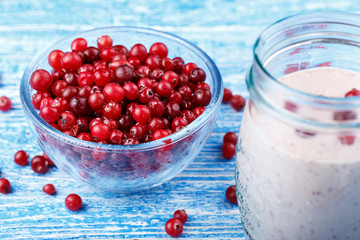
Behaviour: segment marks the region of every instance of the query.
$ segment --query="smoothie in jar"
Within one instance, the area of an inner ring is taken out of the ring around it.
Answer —
[[[297,16],[280,21],[263,32],[256,44],[254,50],[255,59],[246,79],[250,95],[242,120],[236,156],[236,185],[237,197],[246,238],[250,240],[320,240],[341,239],[360,240],[360,96],[345,98],[346,93],[354,89],[360,89],[360,62],[354,61],[353,54],[360,57],[360,16],[338,13],[312,13]],[[289,74],[288,66],[300,66]],[[351,24],[345,21],[356,21],[348,28]]]

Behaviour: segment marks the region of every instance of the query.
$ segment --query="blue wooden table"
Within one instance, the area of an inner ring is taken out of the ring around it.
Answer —
[[[189,215],[189,219],[180,238],[187,239],[245,239],[238,208],[226,201],[224,193],[227,187],[234,184],[234,160],[225,160],[221,153],[223,135],[229,131],[238,131],[242,116],[228,105],[223,104],[215,129],[203,150],[193,163],[183,172],[166,184],[143,193],[128,196],[119,194],[115,195],[96,192],[91,188],[74,180],[56,168],[44,175],[35,174],[30,167],[19,167],[13,161],[14,153],[22,148],[32,157],[43,152],[34,140],[25,121],[19,98],[19,83],[25,68],[37,53],[59,39],[79,31],[106,26],[133,26],[148,27],[173,33],[194,43],[205,51],[218,65],[225,85],[236,93],[248,96],[244,81],[245,72],[252,60],[252,46],[258,34],[268,25],[278,19],[295,13],[325,9],[352,11],[359,9],[360,3],[354,0],[332,1],[328,0],[306,1],[298,0],[258,1],[202,0],[166,1],[162,0],[144,1],[131,1],[59,0],[55,1],[35,0],[30,1],[8,0],[0,0],[0,96],[5,95],[12,99],[13,107],[9,112],[4,113],[0,112],[0,162],[1,176],[6,178],[12,183],[12,193],[5,195],[0,193],[0,239],[172,239],[164,232],[164,225],[176,209],[186,209]],[[65,197],[73,191],[83,197],[84,208],[77,212],[68,211],[64,204]],[[42,186],[50,182],[57,187],[57,194],[53,196],[45,195],[41,190]]]

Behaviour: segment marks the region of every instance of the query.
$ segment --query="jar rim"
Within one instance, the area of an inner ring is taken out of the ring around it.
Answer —
[[[253,53],[254,63],[258,65],[263,73],[269,78],[271,82],[275,87],[288,92],[296,96],[298,96],[311,102],[316,102],[319,104],[338,106],[338,107],[342,106],[349,109],[349,106],[356,107],[360,107],[360,96],[356,96],[349,98],[341,98],[329,97],[317,95],[310,94],[290,87],[278,81],[264,66],[258,54],[258,50],[261,45],[266,37],[266,35],[274,31],[274,29],[280,25],[284,25],[286,27],[294,27],[296,23],[300,20],[306,20],[302,24],[317,23],[334,23],[354,26],[359,28],[360,33],[360,14],[338,11],[314,11],[312,12],[300,13],[283,18],[277,21],[270,25],[261,32],[259,36],[256,40],[252,51]]]

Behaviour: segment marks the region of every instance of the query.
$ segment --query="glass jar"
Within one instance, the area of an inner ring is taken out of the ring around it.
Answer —
[[[247,239],[262,240],[295,240],[360,239],[360,97],[344,98],[331,98],[307,94],[288,87],[276,80],[285,75],[303,69],[328,66],[360,72],[360,15],[337,12],[317,12],[297,15],[279,21],[267,28],[260,36],[254,46],[254,62],[248,72],[246,81],[250,96],[244,114],[240,131],[236,157],[236,191],[243,224]]]

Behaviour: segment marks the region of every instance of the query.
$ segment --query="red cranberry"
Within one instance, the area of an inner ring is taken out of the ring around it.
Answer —
[[[151,100],[154,98],[154,94],[151,88],[146,87],[142,89],[138,92],[138,98],[141,103],[146,104]]]
[[[56,107],[54,108],[58,109],[59,113],[69,110],[69,103],[66,99],[61,97],[58,97],[54,99],[51,104],[51,107]]]
[[[154,141],[168,136],[171,134],[166,130],[164,129],[158,129],[160,130],[156,130],[153,134],[153,139]]]
[[[172,85],[169,82],[165,81],[160,81],[157,86],[156,89],[156,93],[157,93],[162,97],[169,97],[173,91]]]
[[[338,135],[338,140],[340,141],[342,145],[353,145],[355,141],[356,137],[357,136],[349,135],[340,135],[339,137]]]
[[[97,40],[97,45],[100,50],[105,48],[110,47],[112,46],[113,42],[112,38],[107,35],[104,35],[100,37]]]
[[[189,124],[195,120],[196,118],[195,114],[192,111],[188,110],[183,110],[181,113],[181,117]]]
[[[129,132],[131,136],[139,140],[140,141],[142,140],[145,134],[145,132],[141,126],[139,125],[135,125],[131,127]]]
[[[111,119],[118,119],[120,116],[122,112],[122,110],[120,104],[116,102],[111,101],[107,103],[106,103],[103,108],[103,115],[108,118]]]
[[[161,68],[157,68],[152,71],[150,76],[152,79],[159,80],[161,79],[164,73],[164,70],[160,69]]]
[[[199,106],[206,106],[210,103],[212,95],[210,90],[205,88],[200,88],[202,89],[197,89],[193,94],[193,95],[192,99],[195,104]]]
[[[93,142],[94,140],[94,139],[90,133],[88,133],[82,132],[84,133],[80,133],[77,137],[78,139],[86,141]]]
[[[84,62],[92,64],[94,62],[98,60],[100,60],[100,52],[98,48],[92,47],[88,47],[83,51],[84,55]]]
[[[33,89],[39,91],[44,91],[46,90],[50,87],[52,82],[52,78],[49,72],[45,70],[41,69],[37,69],[39,70],[34,71],[31,76],[30,79],[30,84]]]
[[[48,163],[45,159],[44,157],[40,156],[35,156],[31,161],[31,167],[34,172],[41,174],[46,173],[48,170]]]
[[[140,142],[137,138],[131,137],[128,138],[123,141],[123,145],[131,145],[140,144]]]
[[[224,143],[228,142],[233,144],[236,145],[237,141],[237,134],[233,132],[228,132],[224,135],[223,140]]]
[[[106,48],[101,49],[100,54],[101,59],[107,62],[115,61],[113,59],[116,55],[116,50],[114,48],[110,47],[106,47]],[[118,59],[118,58],[119,57],[115,58]]]
[[[165,225],[165,230],[169,236],[173,237],[177,237],[180,236],[183,231],[183,223],[178,219],[173,218],[168,220]]]
[[[179,117],[177,119],[176,117],[173,121],[172,120],[171,127],[174,133],[175,132],[181,130],[183,128],[188,125],[187,120],[186,122],[183,118]]]
[[[110,131],[109,127],[105,124],[101,123],[99,123],[95,125],[90,129],[91,131],[91,133],[96,141],[104,141],[108,139],[109,139],[110,135]]]
[[[110,82],[111,80],[111,74],[109,70],[105,69],[98,69],[100,70],[96,70],[93,75],[94,79],[94,82],[99,86],[104,86]]]
[[[153,84],[152,80],[151,80],[148,78],[143,78],[139,79],[139,80],[137,84],[139,90],[141,90],[146,87],[148,88],[152,88]]]
[[[185,210],[181,209],[182,210],[177,210],[175,211],[173,216],[175,219],[179,219],[183,224],[187,222],[188,218],[188,216]]]
[[[127,66],[122,65],[124,66],[120,66],[115,70],[114,77],[115,81],[117,81],[120,85],[124,85],[127,82],[132,82],[134,78],[134,74],[132,70]]]
[[[8,97],[4,96],[1,96],[0,99],[0,110],[4,112],[8,111],[8,109],[9,111],[12,105],[11,101]]]
[[[230,101],[232,97],[232,93],[230,89],[226,88],[224,88],[224,92],[222,102],[225,103],[229,102]]]
[[[149,67],[152,71],[153,70],[160,67],[161,65],[161,60],[162,60],[160,56],[156,55],[150,55],[146,58],[145,63],[145,65]]]
[[[78,71],[79,73],[84,72],[90,72],[90,73],[94,72],[94,66],[90,64],[83,64],[79,69]]]
[[[75,116],[79,117],[87,115],[90,111],[90,106],[89,106],[87,98],[79,97],[80,96],[75,96],[70,100],[69,105],[70,111],[75,114]]]
[[[55,69],[61,69],[62,67],[61,63],[61,59],[64,54],[64,52],[60,50],[54,50],[49,54],[48,59],[49,65]]]
[[[125,132],[129,132],[130,128],[134,125],[135,125],[135,122],[132,117],[128,116],[130,115],[123,114],[123,116],[122,114],[117,122],[120,130],[121,130]]]
[[[66,81],[62,80],[58,80],[54,82],[53,83],[51,86],[51,90],[52,94],[56,96],[57,97],[61,97],[62,93],[67,86],[68,88],[68,85]]]
[[[172,87],[173,88],[175,89],[179,82],[179,78],[178,74],[172,71],[168,71],[164,73],[162,77],[162,81],[166,81],[170,83]]]
[[[74,51],[84,51],[87,47],[87,41],[83,38],[78,38],[74,40],[73,41],[71,44],[71,50]]]
[[[120,102],[124,99],[125,95],[125,90],[119,85],[115,83],[109,83],[105,85],[103,89],[103,94],[105,95],[106,99],[106,101],[111,101]]]
[[[169,58],[165,57],[163,59],[162,57],[161,64],[161,68],[165,71],[174,71],[175,66],[173,60]]]
[[[58,109],[54,107],[48,106],[46,106],[40,109],[40,115],[46,122],[50,123],[54,123],[58,118],[60,114]]]
[[[69,130],[72,126],[76,124],[76,119],[75,115],[71,112],[67,111],[61,113],[58,122],[58,126],[63,130]]]
[[[82,200],[80,196],[76,194],[69,194],[65,199],[65,204],[68,209],[72,211],[76,211],[80,209],[82,206]]]
[[[138,87],[135,83],[131,82],[125,83],[123,87],[125,91],[125,96],[128,100],[133,101],[137,99]]]
[[[114,48],[117,52],[123,54],[127,55],[128,54],[128,50],[125,46],[121,45],[115,45]]]
[[[154,133],[156,130],[163,129],[165,126],[163,121],[159,118],[155,117],[156,118],[152,118],[149,122],[148,125],[148,129],[150,133]]]
[[[244,107],[246,102],[244,98],[240,95],[233,95],[230,101],[231,106],[237,111],[239,111],[243,110]]]
[[[206,75],[203,69],[199,68],[194,68],[190,71],[189,75],[189,79],[192,83],[196,85],[197,84],[204,82],[206,78]]]
[[[147,105],[151,113],[151,117],[162,117],[165,111],[165,105],[159,100],[157,100],[153,99],[155,100],[150,100]]]
[[[197,68],[197,65],[194,63],[190,62],[186,64],[185,64],[183,69],[183,73],[187,74],[188,75],[189,75],[192,69]]]
[[[135,75],[139,78],[145,78],[143,77],[149,78],[151,73],[151,69],[147,66],[145,65],[141,65],[138,69],[134,71]]]
[[[54,167],[55,165],[49,157],[44,153],[42,155],[43,159],[44,157],[47,162],[49,167]]]
[[[230,203],[237,204],[236,191],[235,185],[231,185],[233,186],[228,187],[225,194],[227,199]]]
[[[21,150],[15,153],[14,159],[15,163],[19,165],[20,166],[26,166],[28,163],[28,155],[25,151]]]
[[[180,57],[177,57],[173,58],[174,67],[174,71],[179,74],[181,74],[183,72],[184,64],[184,60]],[[185,75],[187,75],[186,73]]]
[[[222,150],[223,156],[228,159],[230,159],[234,157],[236,150],[235,145],[233,143],[229,142],[225,142],[223,145]]]
[[[121,130],[115,129],[111,131],[109,139],[111,143],[116,144],[121,144],[123,140],[124,136],[124,134]]]
[[[53,184],[47,184],[43,186],[42,191],[47,194],[50,195],[52,195],[56,193],[56,190]]]
[[[54,82],[56,80],[62,79],[64,78],[65,72],[63,69],[53,69],[51,73],[51,76]]]
[[[91,94],[90,95],[88,99],[88,103],[93,110],[94,108],[94,110],[102,108],[106,102],[106,99],[103,93],[99,92],[95,92]]]
[[[66,73],[65,72],[63,79],[69,84],[67,85],[74,86],[78,86],[78,74],[70,72]],[[91,71],[86,71],[89,72]]]
[[[159,56],[162,58],[163,58],[167,57],[168,53],[168,51],[167,47],[164,43],[158,42],[153,44],[152,45],[149,50],[149,53],[158,55]]]
[[[350,97],[359,96],[360,94],[360,90],[358,90],[355,88],[353,88],[353,89],[345,94],[345,97]]]
[[[132,113],[132,118],[133,116],[134,120],[140,123],[144,123],[148,122],[148,121],[151,117],[151,113],[148,107],[144,105],[139,105],[135,107]]]
[[[131,57],[135,57],[139,59],[141,61],[139,62],[144,62],[147,56],[147,50],[145,46],[141,44],[135,44],[130,50],[128,53],[128,56]]]
[[[61,97],[65,98],[68,101],[70,101],[72,97],[76,96],[78,93],[78,89],[76,87],[72,86],[69,86],[65,88],[62,92]]]
[[[10,192],[11,190],[11,185],[9,181],[5,178],[0,178],[0,193],[6,194]]]
[[[35,109],[40,110],[40,104],[42,100],[42,99],[47,98],[51,98],[51,94],[49,92],[45,91],[39,91],[33,95],[32,98],[32,104],[34,105]],[[0,107],[1,105],[1,96],[0,98]]]
[[[178,103],[174,101],[169,101],[165,106],[165,114],[171,119],[173,119],[180,116],[181,112],[181,108],[179,104]]]
[[[61,66],[67,71],[76,71],[81,67],[82,63],[82,59],[80,55],[76,52],[67,52],[62,56],[61,61]]]
[[[94,77],[93,73],[89,72],[83,72],[79,73],[77,80],[79,86],[82,87],[88,85],[90,86],[91,85],[94,83]]]

